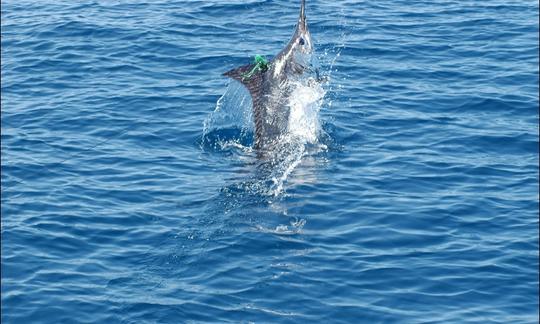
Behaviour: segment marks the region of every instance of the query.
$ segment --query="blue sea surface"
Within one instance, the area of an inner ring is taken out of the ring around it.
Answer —
[[[2,323],[538,323],[539,300],[539,93],[539,3],[527,0],[459,1],[337,1],[307,0],[306,12],[320,70],[329,80],[294,97],[302,111],[294,125],[298,133],[317,129],[315,141],[288,141],[272,163],[260,162],[252,149],[253,131],[248,95],[237,83],[222,76],[225,71],[250,62],[256,53],[272,57],[282,49],[293,33],[301,1],[269,0],[193,0],[187,1],[83,0],[77,1],[1,0],[1,289]]]

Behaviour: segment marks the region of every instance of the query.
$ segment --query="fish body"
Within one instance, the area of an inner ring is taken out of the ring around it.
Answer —
[[[245,86],[251,95],[255,132],[255,150],[266,150],[272,147],[287,131],[288,127],[290,110],[288,105],[292,91],[293,82],[312,69],[311,58],[313,51],[313,45],[311,35],[308,29],[305,11],[305,0],[302,0],[299,18],[293,36],[286,46],[273,58],[268,62],[263,58],[257,56],[254,63],[241,66],[222,74],[240,82]]]

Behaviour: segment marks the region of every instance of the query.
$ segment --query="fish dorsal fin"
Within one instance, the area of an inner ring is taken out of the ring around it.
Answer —
[[[231,78],[240,82],[247,88],[251,95],[254,102],[259,98],[261,93],[262,87],[263,76],[265,71],[257,68],[257,64],[247,64],[249,65],[244,65],[224,73],[223,75]]]
[[[254,63],[238,67],[223,74],[225,76],[227,76],[242,83],[247,89],[251,96],[255,130],[255,147],[260,147],[264,132],[264,109],[262,109],[263,95],[263,83],[265,78],[265,74],[268,69],[268,65],[263,68],[259,68],[258,64]]]

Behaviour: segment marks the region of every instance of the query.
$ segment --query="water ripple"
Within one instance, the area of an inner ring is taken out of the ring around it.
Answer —
[[[248,62],[254,54],[274,55],[283,47],[297,18],[298,3],[287,1],[80,1],[73,3],[58,1],[2,1],[1,23],[2,175],[2,322],[9,323],[142,323],[274,323],[326,322],[331,323],[538,323],[538,178],[538,83],[538,3],[527,1],[429,1],[327,2],[307,0],[307,15],[322,70],[329,78],[321,106],[318,145],[289,147],[272,164],[256,163],[249,109],[237,111],[213,122],[226,127],[215,129],[207,122],[228,84],[222,72]],[[231,104],[248,108],[248,102]]]

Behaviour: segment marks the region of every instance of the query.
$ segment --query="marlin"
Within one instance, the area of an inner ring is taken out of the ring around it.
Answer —
[[[245,86],[251,95],[255,132],[255,150],[269,150],[281,136],[287,132],[289,116],[288,102],[292,91],[290,81],[298,80],[303,74],[312,70],[311,57],[313,50],[312,38],[308,29],[305,12],[305,0],[301,0],[300,15],[293,36],[286,46],[275,57],[268,61],[258,54],[254,63],[241,66],[224,73],[223,75],[238,81]]]

